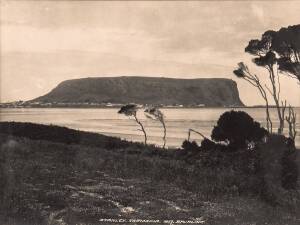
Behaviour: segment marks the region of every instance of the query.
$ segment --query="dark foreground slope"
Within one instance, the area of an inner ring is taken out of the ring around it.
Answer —
[[[108,78],[89,78],[70,80],[65,81],[61,83],[49,93],[31,101],[45,102],[44,103],[52,102],[75,103],[119,103],[123,104],[130,103],[146,104],[181,105],[187,106],[203,104],[206,106],[242,106],[243,104],[240,99],[236,83],[234,81],[227,79],[177,79],[165,78],[143,77],[112,77]]]
[[[172,158],[170,154],[153,154],[153,152],[162,150],[135,144],[119,145],[110,148],[97,144],[93,140],[96,136],[85,137],[85,144],[73,142],[66,144],[59,139],[55,141],[52,133],[61,132],[60,128],[18,123],[5,123],[5,129],[0,129],[0,224],[21,225],[45,224],[49,225],[98,224],[117,224],[102,220],[109,219],[123,219],[119,224],[146,224],[138,222],[127,223],[130,219],[159,220],[156,224],[169,224],[163,220],[173,220],[194,221],[194,224],[228,224],[232,225],[251,224],[298,224],[300,218],[298,213],[289,208],[273,207],[250,195],[239,195],[235,189],[224,191],[230,184],[236,182],[238,175],[233,172],[203,168]],[[44,135],[39,137],[44,140],[38,140],[28,133],[31,133],[33,128],[48,130]],[[76,132],[65,128],[65,137],[71,136]],[[120,144],[116,138],[110,141]],[[106,136],[97,136],[104,141]],[[0,128],[4,128],[3,123],[0,123]],[[24,135],[25,130],[32,130]],[[7,135],[8,131],[15,135]]]

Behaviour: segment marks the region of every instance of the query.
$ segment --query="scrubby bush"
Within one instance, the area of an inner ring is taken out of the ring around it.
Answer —
[[[297,182],[299,174],[298,173],[298,167],[296,162],[297,150],[293,147],[291,147],[286,150],[285,151],[282,157],[281,162],[282,166],[281,177],[281,182],[282,186],[286,189],[295,189],[297,186]]]
[[[211,136],[213,140],[209,140],[208,138],[204,138],[199,146],[194,142],[185,141],[182,146],[185,151],[189,152],[193,151],[198,154],[191,155],[196,158],[198,162],[204,166],[232,169],[247,174],[254,174],[257,168],[258,159],[254,147],[267,133],[265,129],[261,127],[259,123],[253,120],[253,118],[246,113],[241,111],[228,111],[221,115],[217,123],[212,132]],[[249,143],[253,144],[250,149]],[[182,158],[186,159],[186,155]]]
[[[257,142],[261,140],[267,133],[265,129],[261,127],[259,123],[253,120],[254,119],[245,112],[241,111],[232,111],[234,110],[223,113],[217,121],[217,126],[214,126],[212,131],[211,138],[216,141],[221,141],[225,142],[230,146],[232,150],[236,150],[242,147],[246,147],[248,142]]]
[[[295,146],[289,144],[288,138],[282,135],[277,135],[273,134],[268,137],[267,143],[260,143],[257,148],[257,152],[259,156],[260,164],[260,172],[265,178],[268,183],[288,189],[295,188],[297,184],[298,174],[298,170],[296,162],[296,156],[297,152]]]
[[[296,188],[297,184],[298,174],[298,170],[296,162],[296,150],[294,145],[290,145],[288,138],[282,135],[271,134],[265,143],[260,143],[257,147],[256,151],[257,151],[259,163],[257,176],[260,178],[260,191],[264,199],[273,204],[286,205],[292,203],[289,199],[292,192],[287,192],[286,188],[287,189],[291,189]],[[297,200],[300,201],[299,195]]]
[[[294,189],[297,187],[298,171],[296,160],[296,149],[293,140],[282,135],[270,134],[256,122],[245,112],[230,111],[223,114],[218,121],[212,132],[212,140],[205,138],[199,147],[196,142],[191,142],[185,141],[182,146],[184,150],[181,156],[181,158],[189,162],[195,162],[202,168],[210,168],[213,170],[220,170],[235,174],[236,177],[234,185],[240,193],[245,191],[260,194],[266,200],[273,204],[289,204],[291,198],[288,193],[287,189]],[[187,154],[192,152],[194,154]],[[225,189],[231,187],[224,187]]]
[[[216,143],[206,138],[202,140],[201,145],[201,150],[206,151],[208,151],[215,148],[216,147]]]
[[[193,163],[197,157],[197,156],[200,152],[200,146],[194,141],[191,142],[187,140],[185,140],[182,144],[182,149],[176,151],[175,156],[176,159],[185,160],[186,162]]]
[[[182,145],[182,148],[187,151],[199,151],[200,148],[199,148],[198,144],[194,141],[190,142],[186,140],[185,140]]]
[[[0,202],[4,202],[5,198],[4,200],[5,189],[4,191],[6,184],[6,180],[7,180],[5,172],[5,154],[1,146],[0,153]],[[2,206],[0,203],[0,208],[1,210]]]

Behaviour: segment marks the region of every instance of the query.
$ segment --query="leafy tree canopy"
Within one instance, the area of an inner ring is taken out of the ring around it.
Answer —
[[[286,28],[282,28],[278,31],[274,31],[270,30],[265,32],[260,39],[251,40],[248,45],[245,49],[245,51],[256,56],[258,56],[252,60],[257,66],[270,66],[274,64],[274,63],[278,63],[279,69],[280,71],[285,72],[295,77],[300,81],[300,24],[298,25],[290,26]]]
[[[125,114],[127,116],[135,116],[137,112],[138,108],[137,109],[137,105],[133,104],[129,104],[122,106],[120,110],[119,109],[118,113],[123,114]]]

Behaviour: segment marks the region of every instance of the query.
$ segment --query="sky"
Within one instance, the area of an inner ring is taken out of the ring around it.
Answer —
[[[300,1],[161,1],[112,1],[27,1],[1,0],[1,33],[0,102],[20,100],[28,100],[46,94],[63,80],[88,77],[135,76],[143,76],[185,78],[214,78],[221,77],[235,80],[238,85],[241,100],[247,105],[264,104],[257,90],[249,85],[246,81],[235,78],[232,72],[236,67],[237,63],[242,61],[246,63],[252,71],[261,77],[263,81],[267,82],[267,71],[256,67],[251,61],[252,56],[243,51],[250,40],[260,38],[263,33],[268,30],[275,30],[300,23]],[[300,84],[295,80],[281,74],[281,93],[283,99],[287,99],[290,104],[300,106]]]

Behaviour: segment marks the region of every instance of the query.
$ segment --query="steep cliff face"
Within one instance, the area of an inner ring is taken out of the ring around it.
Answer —
[[[89,102],[100,103],[120,103],[124,104],[129,103],[146,104],[181,105],[186,106],[203,104],[206,106],[242,106],[243,104],[240,99],[236,83],[232,80],[219,78],[213,79],[179,79],[165,78],[143,77],[111,77],[107,78],[88,78],[68,80],[61,83],[49,93],[32,101],[46,102],[83,103]]]

